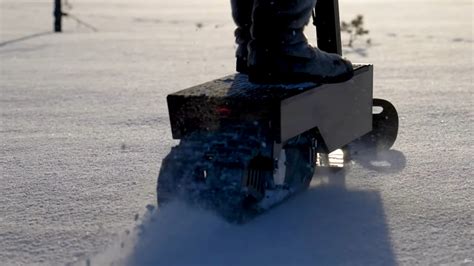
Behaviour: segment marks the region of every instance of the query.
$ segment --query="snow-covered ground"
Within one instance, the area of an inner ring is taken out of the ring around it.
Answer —
[[[378,169],[360,160],[339,175],[315,180],[310,190],[245,225],[229,225],[210,214],[175,205],[153,214],[147,214],[146,205],[154,204],[156,179],[162,158],[176,142],[171,139],[165,98],[168,93],[207,81],[233,72],[233,27],[228,2],[219,0],[148,1],[105,0],[69,1],[73,6],[71,13],[99,29],[97,33],[66,19],[63,34],[52,34],[52,1],[2,0],[0,14],[0,112],[1,116],[0,191],[0,264],[62,264],[76,261],[101,265],[112,262],[166,265],[313,265],[352,264],[356,265],[473,264],[474,257],[473,196],[473,41],[473,3],[469,0],[340,0],[341,18],[347,21],[359,13],[364,15],[373,45],[369,47],[359,44],[356,50],[346,50],[346,56],[354,61],[375,63],[375,96],[388,99],[395,104],[401,117],[399,138],[392,151],[384,155],[391,167]]]

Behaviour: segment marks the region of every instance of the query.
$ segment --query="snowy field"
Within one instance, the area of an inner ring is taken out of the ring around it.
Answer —
[[[390,167],[375,167],[360,160],[336,176],[317,178],[308,191],[248,223],[241,226],[227,224],[211,214],[173,205],[156,213],[148,213],[146,206],[155,203],[155,185],[161,161],[175,143],[171,138],[165,97],[169,93],[232,73],[234,68],[233,25],[228,1],[216,0],[135,0],[70,0],[72,14],[97,28],[95,32],[67,18],[63,34],[52,34],[52,1],[1,0],[0,17],[0,143],[0,265],[62,265],[67,263],[106,265],[111,262],[138,265],[474,265],[473,187],[473,12],[473,1],[466,0],[340,0],[342,20],[350,20],[357,14],[364,14],[373,45],[356,44],[357,49],[346,49],[346,56],[356,62],[369,62],[375,64],[375,97],[388,99],[397,106],[401,119],[399,137],[392,151],[383,155]]]

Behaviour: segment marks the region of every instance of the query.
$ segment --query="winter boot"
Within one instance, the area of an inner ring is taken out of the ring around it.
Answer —
[[[293,83],[306,82],[327,83],[344,82],[353,76],[352,64],[338,55],[324,52],[309,45],[303,31],[311,16],[311,12],[315,5],[317,0],[254,0],[254,7],[252,15],[251,40],[248,47],[249,51],[248,61],[249,71],[249,81],[256,83]]]
[[[254,0],[231,0],[232,12],[233,18],[238,28],[235,31],[236,44],[238,45],[236,52],[236,70],[241,73],[248,74],[248,68],[247,64],[248,52],[247,47],[249,42],[251,38],[250,30],[252,22],[252,12],[253,8]]]

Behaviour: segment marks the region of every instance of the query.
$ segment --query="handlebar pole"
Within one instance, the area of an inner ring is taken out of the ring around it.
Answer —
[[[313,11],[313,23],[316,27],[317,39],[318,48],[326,52],[342,55],[341,35],[340,30],[340,26],[339,9],[338,0],[317,0],[315,8]]]

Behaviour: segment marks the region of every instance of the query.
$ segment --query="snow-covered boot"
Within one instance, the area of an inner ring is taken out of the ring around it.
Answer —
[[[248,53],[247,46],[251,38],[250,30],[252,22],[252,12],[254,1],[252,0],[231,0],[232,12],[233,18],[237,26],[235,33],[236,43],[238,46],[236,52],[236,70],[241,73],[248,74],[248,69],[247,63]]]
[[[350,79],[353,75],[352,64],[338,55],[324,52],[309,45],[303,31],[304,27],[309,22],[312,10],[315,6],[317,0],[254,0],[254,6],[252,15],[251,40],[248,47],[249,51],[248,61],[249,71],[249,81],[256,83],[293,83],[306,82],[327,83],[342,82]]]

